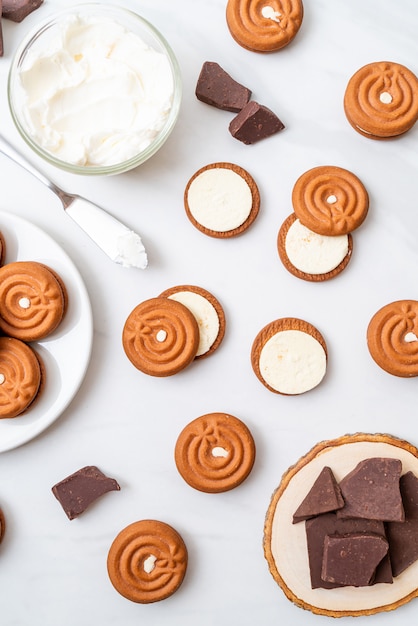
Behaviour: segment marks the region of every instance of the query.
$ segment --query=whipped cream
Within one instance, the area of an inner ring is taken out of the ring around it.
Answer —
[[[29,133],[35,142],[58,159],[77,165],[104,166],[120,163],[133,157],[150,145],[164,126],[172,105],[174,84],[170,63],[166,55],[150,47],[137,35],[109,18],[72,14],[61,24],[57,24],[52,30],[51,37],[40,37],[27,54],[20,72],[23,116]]]

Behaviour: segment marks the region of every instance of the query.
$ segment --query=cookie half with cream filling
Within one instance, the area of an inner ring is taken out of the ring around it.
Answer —
[[[222,306],[216,297],[206,290],[200,287],[191,285],[182,285],[168,288],[159,297],[166,297],[179,302],[186,306],[193,314],[198,324],[199,330],[199,343],[195,359],[207,357],[214,352],[220,345],[224,337],[226,324],[224,311]]]
[[[227,238],[239,235],[248,229],[257,217],[260,206],[260,196],[258,188],[253,178],[244,168],[231,163],[219,162],[210,164],[198,170],[187,183],[184,195],[184,204],[187,216],[195,227],[203,233],[216,238]]]
[[[253,342],[251,354],[251,361],[254,372],[258,378],[266,388],[273,392],[285,395],[297,395],[306,392],[318,386],[326,374],[327,362],[327,346],[322,334],[310,323],[297,318],[281,318],[266,325],[258,334]]]
[[[353,247],[353,239],[351,233],[334,236],[328,236],[317,234],[302,224],[294,213],[286,218],[279,230],[277,244],[279,256],[285,268],[293,275],[304,280],[314,282],[320,282],[331,279],[343,271],[351,259]]]

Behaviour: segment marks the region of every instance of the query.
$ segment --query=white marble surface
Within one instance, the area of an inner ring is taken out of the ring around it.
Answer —
[[[304,22],[295,42],[278,53],[265,56],[244,50],[232,40],[225,22],[225,0],[125,0],[121,3],[140,12],[162,31],[176,52],[183,75],[184,94],[180,118],[171,137],[159,154],[132,173],[105,179],[82,178],[44,167],[65,189],[86,195],[141,232],[150,257],[148,270],[127,270],[108,261],[62,211],[56,198],[42,185],[1,156],[0,163],[0,209],[24,217],[44,229],[67,251],[81,272],[92,301],[94,336],[91,364],[78,395],[56,423],[32,442],[0,455],[0,502],[9,523],[0,551],[0,610],[2,626],[181,625],[321,624],[327,621],[290,604],[270,575],[262,551],[263,521],[270,498],[283,472],[318,441],[357,431],[389,432],[418,444],[416,405],[418,379],[393,378],[375,366],[366,348],[365,331],[375,310],[394,299],[417,298],[418,232],[417,194],[418,126],[402,138],[387,142],[373,142],[355,133],[345,118],[341,101],[348,78],[362,65],[377,60],[394,60],[418,73],[417,0],[383,0],[305,0]],[[353,259],[342,275],[324,284],[306,284],[286,272],[276,253],[277,231],[291,209],[291,190],[297,177],[312,166],[335,164],[356,172],[367,187],[371,202],[368,218],[355,235]],[[133,369],[121,347],[121,328],[134,305],[175,284],[198,284],[213,292],[226,308],[227,334],[217,353],[173,377],[155,380]],[[115,592],[106,575],[106,554],[115,535],[129,522],[152,517],[172,524],[182,535],[189,549],[188,575],[178,593],[163,602],[146,606],[132,604]],[[210,411],[227,411],[244,420],[253,432],[258,454],[252,474],[238,489],[213,496],[192,490],[178,475],[172,458],[175,441],[184,424]],[[250,350],[255,335],[266,323],[283,316],[302,317],[317,326],[327,339],[330,367],[320,387],[299,397],[282,397],[266,390],[251,371]],[[232,161],[248,169],[260,185],[261,213],[249,231],[239,238],[223,241],[205,237],[189,223],[183,207],[183,188],[196,169],[214,161]],[[232,115],[197,102],[193,91],[202,64],[206,60],[215,61],[252,89],[254,98],[273,109],[287,126],[283,132],[254,146],[245,146],[229,136],[228,125]],[[120,482],[121,492],[107,494],[79,518],[70,523],[50,491],[52,485],[77,469],[93,463]],[[70,1],[46,0],[43,6],[19,25],[3,23],[5,55],[0,61],[0,117],[2,134],[28,153],[11,121],[6,98],[6,80],[12,53],[26,30],[38,20]],[[393,613],[357,619],[356,624],[409,624],[417,618],[417,599]]]

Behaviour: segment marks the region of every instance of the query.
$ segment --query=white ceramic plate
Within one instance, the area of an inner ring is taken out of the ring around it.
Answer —
[[[69,404],[76,394],[84,377],[90,358],[93,334],[92,314],[89,297],[81,276],[70,258],[50,236],[33,224],[12,214],[0,211],[0,228],[6,243],[6,254],[5,263],[16,261],[36,261],[44,263],[56,271],[64,281],[68,294],[68,307],[64,319],[55,331],[44,340],[31,344],[38,352],[43,360],[46,372],[44,389],[32,408],[22,415],[11,419],[0,419],[0,453],[15,448],[29,441],[42,432],[57,419]]]

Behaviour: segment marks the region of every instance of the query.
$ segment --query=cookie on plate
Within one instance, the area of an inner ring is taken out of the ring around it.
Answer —
[[[298,32],[302,23],[303,15],[303,5],[301,0],[288,0],[284,2],[277,0],[228,0],[226,11],[226,19],[229,30],[234,40],[243,47],[251,51],[262,52],[271,52],[279,50],[289,44],[294,38]]]
[[[351,259],[353,247],[353,239],[351,233],[337,236],[326,236],[318,234],[305,227],[294,213],[286,218],[279,230],[277,241],[277,245],[279,256],[285,268],[295,276],[306,281],[319,282],[331,279],[343,271]]]
[[[227,491],[236,487],[244,481],[251,471],[255,458],[255,444],[251,433],[246,425],[236,417],[225,413],[216,412],[204,415],[195,419],[184,428],[178,437],[175,448],[175,463],[180,474],[189,485],[200,491],[210,493],[218,493]]]
[[[44,371],[39,356],[32,347],[18,339],[2,336],[0,340],[0,418],[14,418],[20,415],[29,408],[41,391]]]
[[[304,393],[316,387],[321,382],[325,375],[327,366],[327,350],[326,343],[322,335],[312,324],[297,318],[280,318],[266,325],[258,334],[253,343],[251,353],[251,363],[255,374],[265,387],[273,392],[285,395],[296,395]]]
[[[125,323],[122,334],[122,340],[124,351],[131,362],[138,370],[153,376],[162,377],[176,374],[190,364],[196,356],[199,344],[200,336],[198,324],[192,312],[180,302],[164,297],[157,297],[145,301],[137,305],[129,315]]]
[[[107,562],[108,575],[112,584],[121,595],[134,602],[145,604],[163,600],[172,595],[180,586],[185,576],[187,567],[188,557],[186,545],[178,532],[168,524],[155,520],[143,520],[133,523],[124,528],[115,538],[109,550]]]
[[[317,614],[333,617],[362,616],[393,610],[418,596],[418,552],[415,547],[418,535],[417,513],[418,489],[418,449],[408,442],[388,434],[357,433],[318,443],[283,474],[280,484],[273,494],[266,514],[264,530],[264,552],[270,572],[288,599],[300,607]],[[343,493],[344,500],[356,500],[367,512],[367,504],[371,502],[378,514],[374,519],[342,518],[338,514],[345,509],[337,502],[338,510],[320,514],[305,521],[294,523],[294,513],[325,467],[330,468],[338,484],[345,483]],[[399,500],[399,488],[403,502],[407,502],[404,521],[382,522],[392,510],[385,497],[388,492]],[[370,580],[363,576],[366,568],[354,558],[357,553],[372,572]],[[399,533],[398,541],[392,541],[388,527]],[[389,544],[390,561],[384,554],[384,544]],[[404,563],[403,554],[415,556]],[[395,570],[404,566],[400,577]],[[338,550],[346,540],[343,550]],[[336,538],[340,545],[333,545]],[[376,537],[380,538],[376,547]],[[403,544],[404,549],[397,550]]]
[[[167,297],[173,300],[180,302],[188,308],[193,314],[198,324],[199,330],[199,343],[195,359],[203,358],[213,353],[219,346],[224,338],[226,325],[225,314],[222,306],[215,296],[206,290],[200,287],[191,285],[179,285],[168,289],[161,293],[159,297]]]
[[[0,330],[7,335],[28,342],[35,341],[46,338],[58,327],[64,316],[67,304],[67,297],[63,281],[58,276],[56,272],[44,264],[32,261],[17,261],[0,266]]]
[[[364,185],[356,175],[346,169],[335,166],[318,166],[307,171],[298,178],[292,190],[292,201],[294,212],[302,224],[317,234],[329,236],[341,235],[351,233],[361,225],[367,216],[369,205],[368,193]]]
[[[367,330],[367,343],[369,351],[374,361],[384,370],[393,375],[401,377],[413,377],[418,376],[418,301],[412,300],[401,300],[387,304],[375,313],[369,323]]]
[[[228,238],[241,234],[249,228],[258,215],[260,204],[260,196],[258,188],[252,176],[240,166],[231,163],[219,162],[207,165],[198,170],[187,183],[184,195],[184,204],[187,216],[195,227],[206,235],[218,238]]]
[[[347,119],[353,128],[363,136],[373,139],[387,139],[401,135],[410,130],[418,118],[418,79],[412,71],[400,64],[392,62],[375,62],[366,65],[358,70],[348,82],[344,96],[344,108]]]

